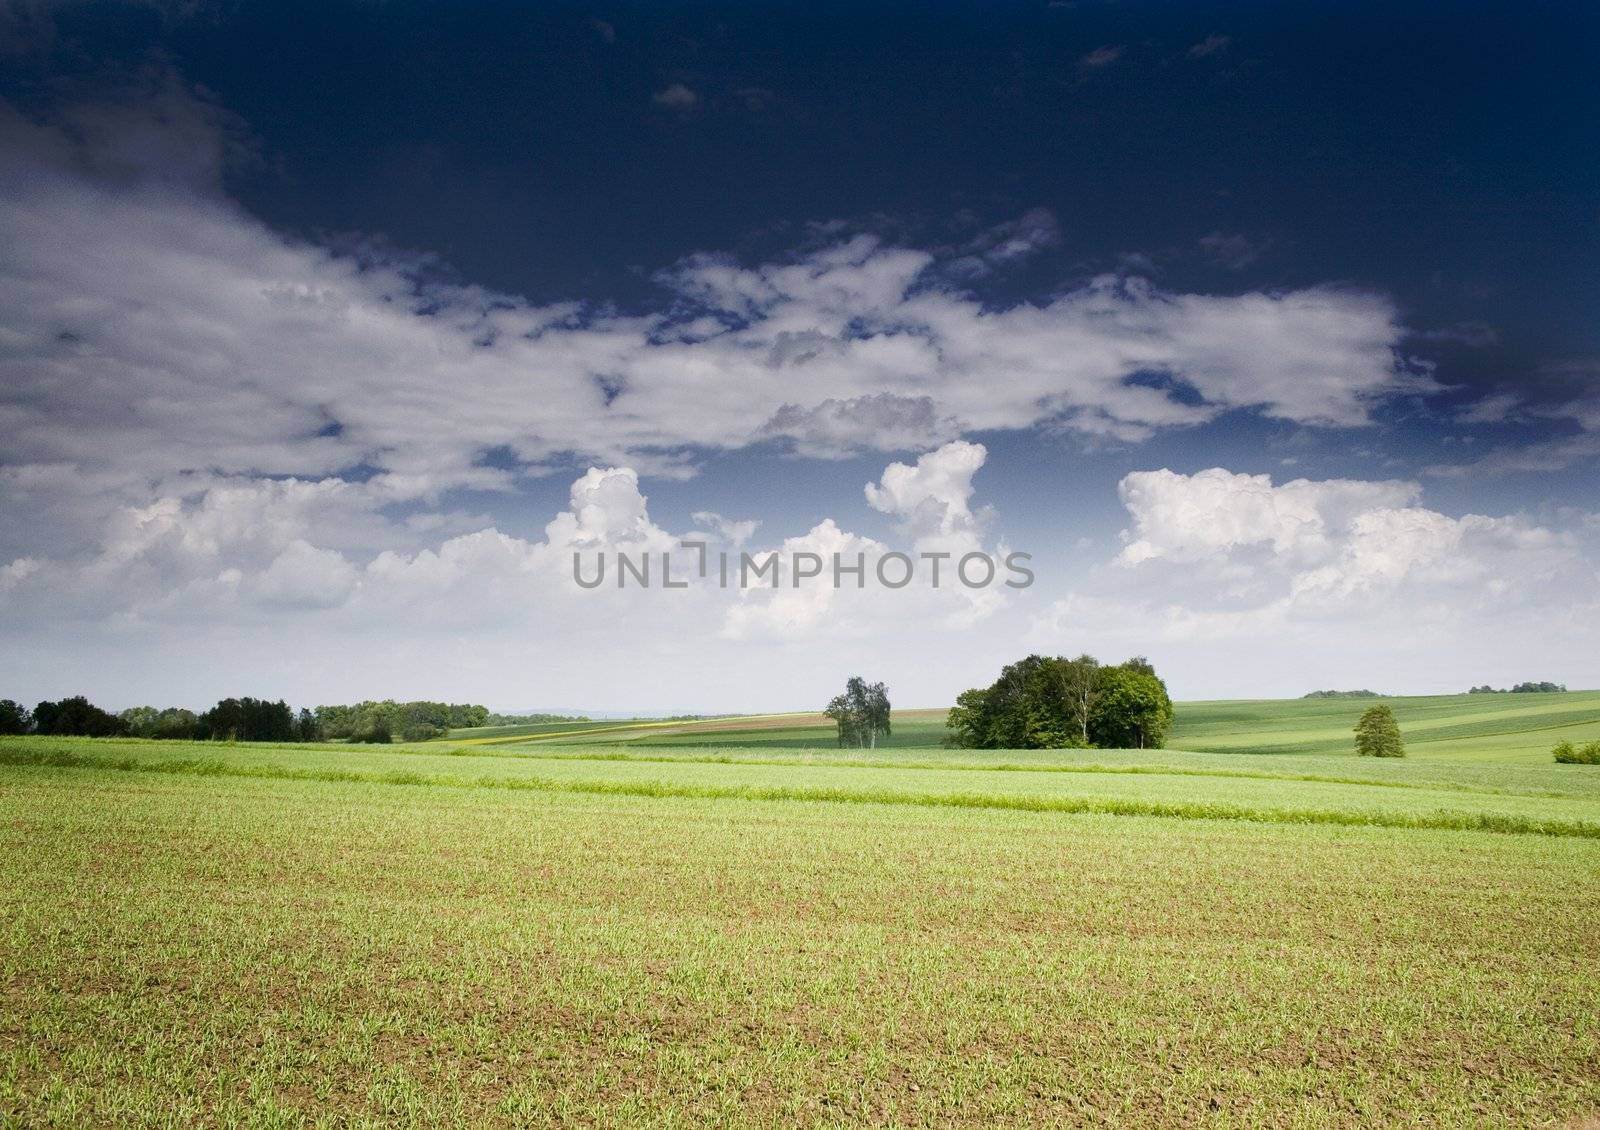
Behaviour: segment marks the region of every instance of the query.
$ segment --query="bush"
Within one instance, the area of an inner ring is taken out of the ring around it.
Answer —
[[[372,721],[369,728],[349,738],[349,742],[364,744],[389,744],[394,740],[391,725],[386,718],[379,717]]]
[[[1600,740],[1588,742],[1581,746],[1575,746],[1572,742],[1563,740],[1553,748],[1554,759],[1557,763],[1572,764],[1600,765]]]

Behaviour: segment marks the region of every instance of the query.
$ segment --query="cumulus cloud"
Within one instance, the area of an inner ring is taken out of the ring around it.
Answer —
[[[1522,515],[1450,515],[1423,505],[1418,484],[1340,480],[1286,482],[1214,469],[1191,475],[1147,471],[1125,478],[1122,492],[1131,517],[1121,555],[1089,572],[1035,616],[1028,636],[1033,647],[1044,650],[1147,654],[1184,684],[1215,695],[1299,695],[1318,686],[1371,687],[1398,693],[1441,693],[1484,682],[1513,682],[1530,677],[1520,672],[1551,670],[1573,685],[1592,685],[1600,670],[1583,657],[1600,622],[1600,516],[1566,513],[1543,523]]]
[[[115,512],[93,552],[56,560],[22,557],[0,567],[0,613],[15,623],[47,621],[196,622],[316,611],[351,629],[382,629],[401,616],[412,629],[482,629],[486,624],[519,625],[550,634],[603,622],[688,636],[720,627],[726,639],[787,638],[797,633],[843,635],[916,611],[967,623],[999,606],[997,597],[956,584],[953,560],[943,565],[942,592],[925,566],[907,591],[852,579],[844,585],[795,584],[793,553],[818,553],[831,571],[832,554],[861,555],[869,574],[892,546],[842,529],[832,517],[774,546],[748,549],[759,523],[695,511],[695,528],[674,534],[653,521],[637,472],[627,467],[592,467],[571,483],[568,503],[534,540],[489,525],[408,549],[357,549],[399,539],[405,524],[380,514],[384,497],[371,486],[334,479],[215,484],[192,496],[166,496]],[[944,550],[957,555],[982,548],[970,501],[985,449],[958,441],[923,456],[915,466],[893,463],[865,493],[871,505],[897,517],[909,551]],[[759,563],[777,551],[783,560],[774,582],[765,589],[716,584],[717,566],[702,572],[701,551],[685,542],[709,541],[708,560],[727,553],[731,577],[737,578],[746,552]],[[619,554],[648,567],[653,587],[619,582]],[[663,588],[666,567],[680,580],[700,574],[690,594]],[[598,589],[581,586],[575,576],[575,554],[585,578],[606,577]]]
[[[346,599],[357,584],[358,572],[338,551],[318,548],[303,540],[297,538],[285,548],[260,575],[254,585],[254,596],[266,605],[293,608],[319,609],[335,607]]]
[[[1390,664],[1425,640],[1442,666],[1464,667],[1476,662],[1501,670],[1508,656],[1537,654],[1541,639],[1589,630],[1596,618],[1595,520],[1572,514],[1558,527],[1519,515],[1449,515],[1423,505],[1417,482],[1300,479],[1275,485],[1269,477],[1214,468],[1190,475],[1164,470],[1129,474],[1119,488],[1131,522],[1118,557],[1044,612],[1034,626],[1036,641],[1078,635],[1180,649],[1215,646],[1238,658],[1240,640],[1255,639],[1263,656],[1283,665],[1288,651],[1299,653],[1301,666],[1336,656]],[[1396,674],[1416,685],[1420,672]]]
[[[723,634],[729,638],[800,638],[823,631],[836,636],[858,635],[874,628],[902,630],[909,620],[967,629],[1001,609],[1007,602],[1004,580],[1017,578],[1008,571],[993,585],[963,584],[958,573],[963,556],[981,553],[998,563],[1010,550],[1004,543],[985,545],[981,530],[986,513],[973,511],[974,478],[988,455],[982,444],[954,441],[922,455],[915,464],[893,463],[863,491],[869,506],[894,518],[897,533],[908,543],[899,548],[843,530],[829,518],[801,536],[786,539],[776,550],[781,564],[777,583],[771,590],[746,590],[726,617]],[[812,555],[831,573],[836,555],[848,565],[861,564],[862,576],[842,576],[840,585],[797,585],[793,571],[797,553]],[[973,581],[987,575],[974,561]],[[905,559],[887,560],[888,555],[899,552]]]
[[[1043,427],[1133,439],[1242,408],[1304,423],[1359,426],[1383,397],[1431,386],[1396,357],[1401,330],[1390,301],[1372,293],[1324,288],[1220,297],[1166,293],[1137,278],[1106,275],[1048,301],[993,307],[940,281],[934,255],[861,236],[780,261],[748,266],[715,254],[693,257],[659,276],[669,298],[659,311],[628,314],[579,302],[540,305],[445,278],[429,260],[362,247],[338,251],[280,236],[224,198],[215,182],[223,131],[203,111],[150,113],[144,132],[159,140],[176,127],[184,150],[201,150],[175,178],[128,122],[87,134],[0,113],[0,145],[8,155],[0,180],[0,467],[64,468],[103,495],[96,516],[182,476],[261,475],[315,480],[360,470],[393,498],[434,498],[451,489],[513,490],[521,477],[578,459],[669,475],[692,471],[694,453],[787,438],[805,456],[920,449],[974,430]],[[997,261],[1053,238],[1053,218],[1031,213],[979,253]],[[1151,371],[1173,374],[1198,394],[1182,401],[1134,378]]]
[[[1239,549],[1263,546],[1280,556],[1301,559],[1324,553],[1350,531],[1357,517],[1377,509],[1410,506],[1421,496],[1418,485],[1410,482],[1300,479],[1274,486],[1269,475],[1238,474],[1214,467],[1189,476],[1166,470],[1130,473],[1120,483],[1117,491],[1133,522],[1117,562],[1128,567],[1159,559],[1188,562],[1225,556]]]
[[[895,517],[901,530],[919,543],[973,538],[978,524],[969,504],[974,490],[973,477],[986,461],[987,452],[983,445],[958,440],[920,457],[914,466],[896,462],[886,468],[878,483],[865,486],[865,497],[872,508]]]

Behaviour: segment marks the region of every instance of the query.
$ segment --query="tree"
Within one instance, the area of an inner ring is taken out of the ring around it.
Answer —
[[[1126,665],[1102,668],[1090,721],[1089,732],[1094,745],[1101,748],[1159,748],[1163,746],[1173,715],[1172,705],[1164,684],[1154,674]]]
[[[400,703],[393,700],[383,700],[344,705],[324,705],[316,707],[315,716],[322,736],[317,740],[342,741],[387,741],[398,733],[406,740],[425,740],[441,736],[452,729],[481,726],[490,723],[491,717],[485,706],[419,701]],[[494,724],[510,724],[502,717]],[[546,720],[567,720],[552,716]],[[385,733],[391,737],[374,737]]]
[[[309,708],[302,708],[299,712],[295,724],[297,741],[308,743],[320,742],[324,740],[321,724],[314,713]]]
[[[885,685],[881,682],[869,684],[859,676],[853,676],[848,680],[845,692],[831,700],[824,713],[837,724],[839,745],[875,748],[879,736],[889,736],[891,709]]]
[[[89,703],[86,697],[79,695],[53,702],[41,701],[33,710],[34,728],[39,734],[101,737],[121,735],[126,730],[120,718]]]
[[[0,699],[0,735],[26,734],[32,727],[33,719],[30,711],[20,704],[8,699]]]
[[[955,705],[948,713],[946,723],[948,733],[944,744],[961,748],[990,748],[987,743],[989,719],[989,691],[981,688],[973,688],[959,694]]]
[[[210,710],[200,715],[197,721],[199,736],[220,740],[276,742],[293,741],[296,736],[295,715],[283,700],[273,702],[247,697],[223,699]]]
[[[1147,659],[1138,656],[1116,667],[1104,666],[1092,656],[1082,655],[1075,659],[1031,655],[1005,667],[992,686],[964,691],[947,717],[947,744],[969,748],[1080,748],[1092,745],[1157,747],[1164,743],[1173,712],[1166,688]]]
[[[1368,708],[1361,716],[1355,728],[1357,753],[1362,756],[1385,757],[1404,757],[1405,753],[1399,726],[1391,709],[1386,705],[1380,704]]]
[[[1079,735],[1084,746],[1090,745],[1089,723],[1094,711],[1101,684],[1100,664],[1091,656],[1084,654],[1071,661],[1066,661],[1061,668],[1061,684],[1068,706],[1069,714],[1079,731]]]

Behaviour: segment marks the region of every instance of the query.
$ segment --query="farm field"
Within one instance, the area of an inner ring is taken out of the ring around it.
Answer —
[[[1145,1125],[1565,1124],[1600,1111],[1600,772],[1513,754],[1499,762],[1468,754],[1381,762],[1319,752],[1003,751],[529,741],[377,747],[0,738],[0,1120],[3,1124],[670,1125],[1016,1124]]]
[[[1549,694],[1462,695],[1365,699],[1251,700],[1177,703],[1169,749],[1219,753],[1347,755],[1351,752],[1351,729],[1362,711],[1374,703],[1390,704],[1400,722],[1410,757],[1495,762],[1546,762],[1551,746],[1563,738],[1577,742],[1600,739],[1600,690]],[[821,713],[760,716],[677,723],[653,722],[588,723],[542,726],[532,735],[526,727],[459,731],[446,740],[480,744],[514,744],[532,737],[543,742],[625,744],[631,746],[811,749],[835,746],[834,727]],[[880,746],[884,750],[939,748],[943,744],[946,709],[895,710],[892,735]]]
[[[1600,694],[1395,700],[1414,756],[1393,762],[1356,758],[1332,737],[1365,702],[1184,704],[1179,717],[1197,750],[969,751],[905,745],[865,751],[791,744],[811,730],[794,716],[717,720],[717,731],[611,741],[520,735],[390,746],[228,744],[33,737],[0,739],[0,1125],[950,1125],[1582,1125],[1600,1101],[1600,769],[1551,762],[1555,736],[1600,731]],[[932,724],[913,714],[896,738]]]

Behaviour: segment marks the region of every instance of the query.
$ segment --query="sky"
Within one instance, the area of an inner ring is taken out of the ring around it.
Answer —
[[[1179,699],[1290,696],[1328,687],[1421,695],[1537,679],[1600,687],[1600,85],[1600,15],[1589,5],[1063,2],[958,4],[0,3],[0,697],[200,707],[242,693],[308,705],[388,697],[480,702],[495,708],[671,713],[817,709],[854,673],[885,681],[897,706],[941,706],[1029,652],[1149,657]],[[778,586],[580,587],[572,563],[649,554],[692,572],[689,542],[780,564]],[[1030,586],[932,584],[927,554],[1027,555]],[[863,559],[872,583],[811,583],[800,560]],[[896,553],[917,567],[905,586],[883,585],[872,569]]]

